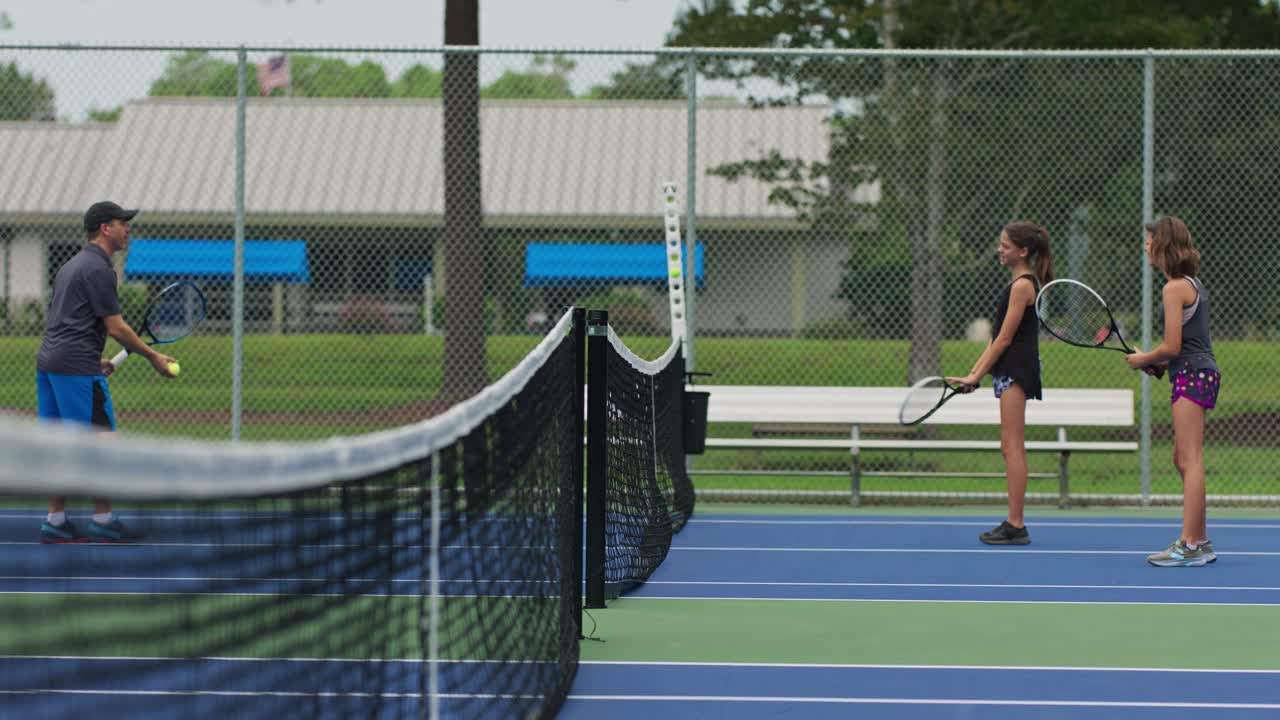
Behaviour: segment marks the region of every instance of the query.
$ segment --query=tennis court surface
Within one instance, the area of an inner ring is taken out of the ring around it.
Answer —
[[[1221,559],[1203,568],[1154,568],[1143,559],[1178,536],[1179,520],[1168,512],[1031,512],[1032,546],[1008,548],[983,547],[975,537],[1000,519],[989,511],[936,511],[926,515],[869,510],[814,514],[750,514],[768,509],[704,505],[674,542],[667,560],[641,588],[591,615],[601,642],[584,642],[579,673],[561,718],[773,718],[1269,718],[1280,714],[1280,516],[1211,511],[1210,532]]]

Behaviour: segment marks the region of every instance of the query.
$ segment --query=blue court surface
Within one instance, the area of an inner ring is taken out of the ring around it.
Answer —
[[[1178,537],[1179,521],[1169,517],[1091,517],[1057,513],[1029,517],[1032,546],[982,547],[975,536],[1000,518],[963,515],[698,515],[691,520],[652,579],[606,609],[590,611],[586,630],[605,642],[583,641],[583,663],[561,716],[565,718],[1188,718],[1280,718],[1280,519],[1211,518],[1210,533],[1221,558],[1204,568],[1162,569],[1148,566],[1143,558]],[[421,658],[353,659],[293,656],[173,658],[128,654],[25,653],[0,657],[0,719],[79,715],[84,709],[124,717],[231,716],[303,708],[311,718],[393,717],[426,713],[430,694]],[[133,546],[39,546],[31,511],[0,511],[0,601],[20,610],[27,598],[115,597],[178,593],[255,595],[349,593],[411,603],[422,597],[424,568],[355,551],[346,561],[323,563],[334,543],[363,547],[367,537],[329,538],[324,546],[299,548],[289,575],[252,563],[254,544],[298,539],[237,534],[226,527],[208,536],[188,531],[181,515],[147,517],[148,539]],[[496,718],[510,710],[503,698],[489,698],[484,663],[444,663],[439,698],[442,717],[482,704]],[[531,547],[451,547],[463,560],[515,556]],[[484,587],[495,595],[517,595],[536,580],[485,576]],[[444,577],[444,594],[467,593],[476,576]],[[325,693],[307,689],[316,677],[328,678]],[[401,530],[405,543],[415,542],[414,521]],[[242,557],[226,550],[237,542],[247,549]]]
[[[1219,561],[1201,568],[1154,568],[1143,559],[1179,537],[1180,520],[1170,517],[1085,517],[1062,513],[1027,517],[1034,543],[1024,547],[987,547],[975,538],[1000,520],[998,513],[989,517],[946,515],[700,515],[691,520],[652,579],[629,595],[589,614],[602,643],[584,642],[584,660],[562,718],[1054,718],[1280,718],[1280,519],[1213,519],[1209,522]]]

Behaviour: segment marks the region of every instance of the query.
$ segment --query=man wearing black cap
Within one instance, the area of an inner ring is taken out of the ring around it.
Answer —
[[[130,222],[139,211],[124,209],[112,202],[93,203],[83,217],[88,244],[62,266],[55,276],[43,340],[37,355],[38,414],[43,421],[76,423],[92,426],[101,431],[115,431],[115,421],[106,379],[115,369],[102,355],[108,334],[132,353],[146,357],[161,376],[173,377],[167,365],[174,360],[145,344],[122,318],[111,256],[128,248]],[[41,528],[41,541],[48,543],[90,542],[126,542],[140,538],[113,516],[109,499],[95,498],[95,513],[83,534],[65,517],[65,496],[51,496],[48,516]]]

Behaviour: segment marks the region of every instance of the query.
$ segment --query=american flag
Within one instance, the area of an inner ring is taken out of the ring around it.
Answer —
[[[280,55],[271,58],[265,62],[257,63],[258,71],[258,79],[261,95],[265,96],[270,95],[275,88],[287,88],[290,83],[290,72],[288,59],[286,55]]]

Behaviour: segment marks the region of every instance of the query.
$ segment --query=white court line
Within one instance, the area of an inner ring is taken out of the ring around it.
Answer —
[[[683,546],[672,545],[670,552],[747,552],[814,553],[882,553],[977,554],[998,555],[1004,557],[1015,554],[1096,555],[1149,555],[1153,551],[1149,549],[1139,550],[1054,550],[1021,548],[1004,550],[989,548],[825,548],[818,547],[800,548],[754,547]],[[1232,551],[1228,553],[1218,553],[1218,557],[1235,556],[1280,556],[1280,551]]]
[[[0,591],[0,596],[52,595],[67,596],[83,595],[96,596],[156,596],[229,595],[239,597],[297,597],[300,593],[258,592],[239,591],[234,593],[206,592],[146,591],[60,590],[20,591]],[[430,596],[418,593],[305,593],[306,597],[312,598],[321,597],[347,598],[356,597],[391,598],[409,598],[420,599]],[[442,594],[437,597],[448,599],[477,598],[524,599],[545,600],[546,596],[540,596],[505,594],[498,596],[474,593],[472,594]]]
[[[144,542],[110,543],[85,542],[75,543],[42,543],[37,539],[26,541],[0,541],[0,546],[25,546],[38,545],[42,547],[51,547],[75,549],[106,548],[170,547],[185,548],[209,547],[218,548],[262,548],[287,549],[302,548],[365,549],[370,548],[399,550],[414,549],[429,549],[429,545],[419,544],[343,543],[312,544],[274,543],[193,543],[154,543]],[[492,550],[496,551],[525,550],[548,551],[555,546],[501,545],[450,545],[442,546],[441,550]]]
[[[644,601],[648,600],[721,602],[727,601],[840,603],[886,603],[1002,605],[1100,605],[1111,606],[1115,605],[1148,606],[1157,605],[1215,607],[1254,607],[1277,608],[1279,603],[1249,603],[1162,601],[1158,600],[1136,601],[1083,601],[1061,600],[1007,600],[985,599],[930,599],[910,597],[902,598],[788,598],[751,596],[720,596],[712,597],[690,596],[658,596],[628,595],[621,598],[631,601]]]
[[[1280,592],[1280,587],[1257,587],[1253,585],[1095,585],[1073,584],[965,583],[851,583],[759,582],[755,580],[653,580],[645,580],[645,585],[709,585],[741,587],[824,588],[989,588],[1012,589],[1122,589],[1126,591],[1219,591],[1242,592]],[[0,580],[57,580],[61,582],[137,582],[141,580],[169,580],[186,583],[237,583],[260,582],[287,583],[321,583],[334,581],[326,578],[176,578],[154,577],[94,577],[50,578],[45,575],[0,575]],[[477,583],[501,585],[556,584],[560,580],[461,580],[441,579],[441,583]],[[352,578],[345,581],[355,583],[389,583],[421,584],[422,579],[383,580],[374,578]]]
[[[992,521],[928,520],[872,520],[868,519],[826,520],[726,519],[700,517],[696,515],[689,519],[689,524],[762,525],[804,525],[855,526],[859,525],[876,526],[927,526],[950,527],[988,527],[992,525]],[[1172,518],[1166,522],[1132,522],[1050,521],[1028,520],[1028,524],[1036,527],[1127,528],[1181,528],[1181,521]],[[1280,520],[1273,524],[1259,523],[1209,523],[1208,528],[1225,529],[1260,529],[1275,530],[1280,529]]]
[[[1187,709],[1240,709],[1275,710],[1280,709],[1280,704],[1258,703],[1202,703],[1180,702],[1114,701],[1004,700],[976,699],[860,698],[825,698],[819,697],[763,696],[757,697],[745,696],[641,695],[581,695],[571,694],[567,699],[583,701],[628,701],[750,703],[782,703],[876,705],[995,706],[1044,707],[1148,708]]]
[[[87,582],[110,581],[164,581],[187,582],[286,582],[305,583],[330,582],[422,584],[422,578],[395,579],[326,577],[312,578],[244,577],[177,577],[155,576],[52,576],[0,576],[0,581],[11,580],[46,580]],[[440,579],[441,583],[497,584],[508,585],[531,584],[558,584],[561,580],[485,579]]]
[[[144,690],[36,689],[0,690],[0,696],[11,695],[40,695],[44,694],[59,695],[147,697],[161,697],[170,696],[181,697],[204,696],[231,697],[269,697],[324,698],[421,699],[430,696],[420,693],[315,692],[279,691],[217,691],[201,690],[179,691]],[[476,699],[537,700],[544,699],[542,695],[528,694],[469,693],[440,693],[434,697],[446,699]]]
[[[224,691],[194,690],[190,691],[126,690],[54,689],[0,690],[0,695],[34,695],[41,694],[64,695],[147,696],[177,696],[181,697],[198,696],[251,697],[345,698],[397,698],[412,699],[424,697],[419,693],[373,693],[351,692],[305,692],[283,691]]]
[[[1016,666],[980,665],[895,664],[833,663],[787,663],[739,662],[665,661],[629,661],[583,660],[578,664],[585,665],[712,667],[782,669],[829,669],[950,670],[1002,671],[1075,672],[1166,673],[1203,673],[1280,675],[1280,669],[1177,668],[1108,666],[1104,667],[1072,666]]]
[[[1263,586],[1171,586],[1149,585],[1100,585],[1078,584],[988,584],[966,583],[884,583],[862,582],[768,582],[746,581],[666,581],[649,579],[644,585],[721,586],[811,587],[875,587],[898,588],[985,588],[1008,589],[1078,589],[1101,590],[1180,590],[1249,591],[1271,592],[1280,591],[1280,586],[1271,587]]]
[[[184,663],[196,661],[239,662],[261,663],[266,662],[326,663],[360,664],[369,663],[426,664],[427,659],[403,658],[340,658],[204,656],[193,658],[182,658],[159,656],[77,656],[55,655],[0,655],[0,660],[65,660],[88,661],[139,661],[173,663]],[[509,664],[554,665],[559,661],[529,660],[494,660],[452,659],[439,661],[445,664],[492,664],[505,665]]]

